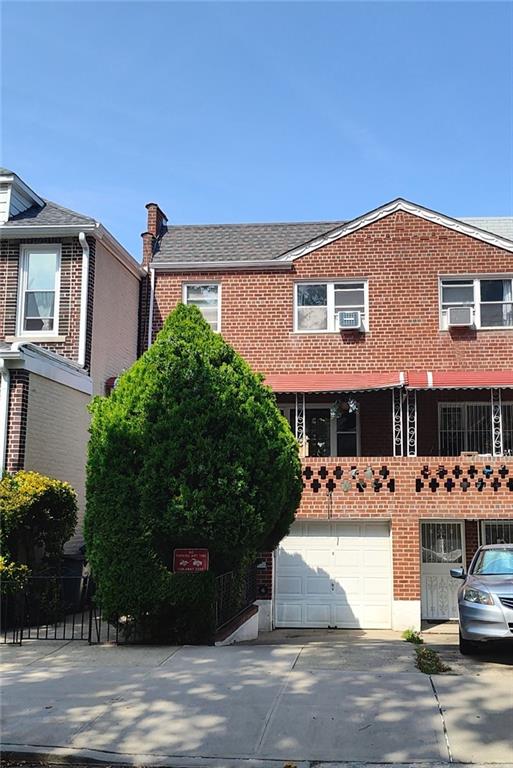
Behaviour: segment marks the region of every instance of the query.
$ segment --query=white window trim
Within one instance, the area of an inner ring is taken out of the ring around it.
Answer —
[[[362,324],[362,329],[365,333],[369,332],[369,303],[368,278],[338,278],[336,279],[331,278],[327,279],[305,279],[296,281],[294,285],[293,318],[293,323],[294,333],[303,334],[340,334],[340,330],[336,328],[329,328],[322,330],[298,329],[298,287],[304,285],[327,285],[327,307],[328,325],[330,318],[334,318],[335,314],[334,287],[335,284],[343,284],[348,285],[363,284],[364,288],[364,312],[365,318]]]
[[[17,322],[17,330],[16,334],[18,338],[50,339],[53,340],[59,336],[60,298],[61,276],[61,254],[62,248],[60,243],[51,243],[45,244],[41,243],[39,244],[22,244],[20,248],[20,259],[18,281]],[[54,311],[54,326],[51,331],[45,330],[24,330],[24,310],[26,286],[28,270],[27,268],[29,254],[35,252],[55,252],[56,256],[55,292]]]
[[[452,281],[464,281],[473,282],[473,305],[474,326],[476,330],[491,331],[513,331],[513,325],[493,326],[481,326],[480,280],[511,280],[513,284],[513,274],[498,273],[488,274],[483,273],[481,274],[473,274],[439,275],[439,330],[446,332],[450,330],[443,316],[442,301],[442,283]],[[453,306],[461,306],[456,304]]]
[[[190,286],[205,285],[217,287],[217,295],[218,299],[217,308],[217,328],[216,333],[221,333],[222,303],[222,284],[216,281],[192,280],[182,284],[182,301],[184,305],[189,306],[187,302],[187,288]]]
[[[490,402],[483,400],[479,401],[469,400],[463,401],[439,401],[437,405],[438,415],[438,422],[437,426],[438,438],[438,455],[441,455],[441,444],[442,440],[441,429],[441,415],[442,407],[447,406],[456,406],[461,408],[465,406],[487,406],[491,406]],[[513,407],[513,401],[502,401],[502,407],[506,406]],[[464,430],[467,431],[467,426],[466,409],[463,410],[464,416]],[[492,428],[490,419],[490,435],[493,442]],[[481,454],[487,456],[492,454]]]
[[[305,403],[305,411],[330,409],[330,455],[324,458],[338,458],[337,453],[331,453],[332,449],[337,446],[337,417],[333,415],[332,411],[334,406],[335,401],[327,403]],[[356,411],[356,456],[361,456],[360,410]],[[294,411],[296,407],[295,403],[282,403],[278,402],[277,406],[279,410],[283,411],[285,417],[290,426],[290,411]],[[308,439],[306,432],[306,414],[305,417],[305,435]],[[348,434],[353,432],[346,431]]]

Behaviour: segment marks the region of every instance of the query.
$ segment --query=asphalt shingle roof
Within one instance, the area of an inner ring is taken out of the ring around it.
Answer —
[[[190,262],[254,260],[272,260],[286,252],[338,227],[345,222],[339,221],[321,222],[267,223],[257,224],[195,225],[171,226],[167,227],[154,255],[154,262]]]
[[[271,260],[343,225],[346,221],[314,222],[198,225],[168,225],[157,245],[153,258],[155,263],[164,262],[202,262]],[[513,241],[513,217],[469,217],[459,219],[463,222]]]
[[[513,241],[513,217],[468,217],[459,219],[463,222],[505,238],[509,239]]]
[[[96,221],[92,218],[66,208],[50,201],[45,200],[44,206],[33,205],[28,209],[10,219],[5,223],[9,226],[36,226],[40,225],[53,226],[71,225],[94,224]]]

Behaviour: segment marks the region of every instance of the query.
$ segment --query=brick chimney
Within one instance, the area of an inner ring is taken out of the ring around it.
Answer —
[[[143,241],[143,266],[147,268],[151,260],[155,243],[162,234],[163,229],[167,223],[167,217],[157,204],[151,202],[146,204],[147,214],[147,230],[141,234]]]

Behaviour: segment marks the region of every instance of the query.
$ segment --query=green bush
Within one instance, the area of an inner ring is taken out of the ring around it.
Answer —
[[[179,578],[171,573],[174,547],[208,547],[213,574],[234,570],[262,549],[275,546],[288,531],[300,499],[302,485],[297,443],[277,407],[272,392],[220,335],[212,331],[197,308],[180,305],[168,319],[153,345],[120,379],[111,396],[93,400],[87,476],[86,548],[105,612],[136,617],[162,616],[191,601],[182,594],[194,591],[194,580],[188,575]]]
[[[423,644],[423,640],[419,632],[411,628],[407,628],[402,634],[403,639],[408,642],[415,644]]]
[[[434,650],[428,647],[416,647],[416,665],[421,672],[431,675],[451,671],[451,668],[442,661],[438,653]]]
[[[13,474],[6,474],[0,481],[0,544],[2,552],[1,573],[3,587],[13,589],[25,581],[31,569],[43,565],[52,565],[60,558],[63,546],[73,533],[77,522],[77,507],[76,494],[69,484],[31,471],[20,471]]]

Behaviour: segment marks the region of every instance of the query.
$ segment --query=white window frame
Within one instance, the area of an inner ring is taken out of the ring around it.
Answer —
[[[203,286],[217,286],[217,291],[218,302],[217,307],[217,330],[213,332],[220,333],[221,331],[221,322],[222,314],[221,310],[222,302],[222,284],[216,281],[194,280],[182,284],[182,301],[184,305],[189,306],[187,299],[187,291],[188,287],[192,287],[200,285]]]
[[[459,407],[463,409],[463,420],[465,433],[468,433],[467,416],[466,406],[489,406],[491,409],[491,402],[482,400],[480,401],[469,400],[456,402],[454,401],[438,401],[438,423],[437,427],[438,437],[438,453],[441,457],[441,445],[442,441],[441,428],[441,416],[442,408],[445,406]],[[501,405],[503,409],[506,405],[513,408],[513,401],[503,401]],[[491,419],[491,412],[490,415],[490,437],[493,446],[493,439]],[[489,454],[481,454],[485,456]]]
[[[368,278],[343,278],[331,279],[306,279],[295,282],[294,287],[294,312],[293,325],[295,333],[304,334],[313,334],[340,333],[340,329],[336,328],[335,305],[335,285],[342,284],[349,286],[355,285],[363,283],[364,297],[364,319],[362,322],[362,329],[365,333],[369,331],[369,303],[368,282]],[[317,329],[299,329],[298,324],[298,287],[306,285],[316,286],[319,285],[327,286],[327,328],[321,330]]]
[[[20,259],[18,283],[17,324],[17,336],[25,338],[53,338],[59,336],[60,298],[61,276],[61,254],[62,248],[60,243],[51,243],[45,244],[41,243],[39,244],[23,244],[20,249]],[[27,289],[28,263],[30,254],[38,252],[45,253],[54,252],[56,256],[56,268],[54,288],[55,293],[54,308],[54,321],[52,330],[24,330],[25,312],[25,294]]]
[[[442,290],[443,284],[453,281],[465,281],[473,283],[473,304],[465,306],[472,306],[473,312],[473,324],[476,330],[507,331],[513,331],[513,325],[491,326],[481,326],[481,317],[480,282],[488,280],[511,280],[513,290],[513,274],[498,274],[489,274],[469,275],[465,274],[451,275],[443,275],[439,276],[439,329],[442,331],[449,331],[446,312],[442,307]],[[454,304],[454,306],[463,306],[462,304]]]
[[[318,410],[330,410],[330,455],[324,458],[337,458],[338,454],[332,452],[337,445],[337,416],[333,414],[335,402],[323,403],[314,403],[310,404],[306,401],[305,406],[305,411]],[[290,426],[290,412],[295,410],[296,407],[295,403],[288,403],[277,403],[278,408],[283,414]],[[356,456],[361,456],[360,411],[356,410]],[[304,426],[306,440],[308,437],[306,431],[306,412]]]

